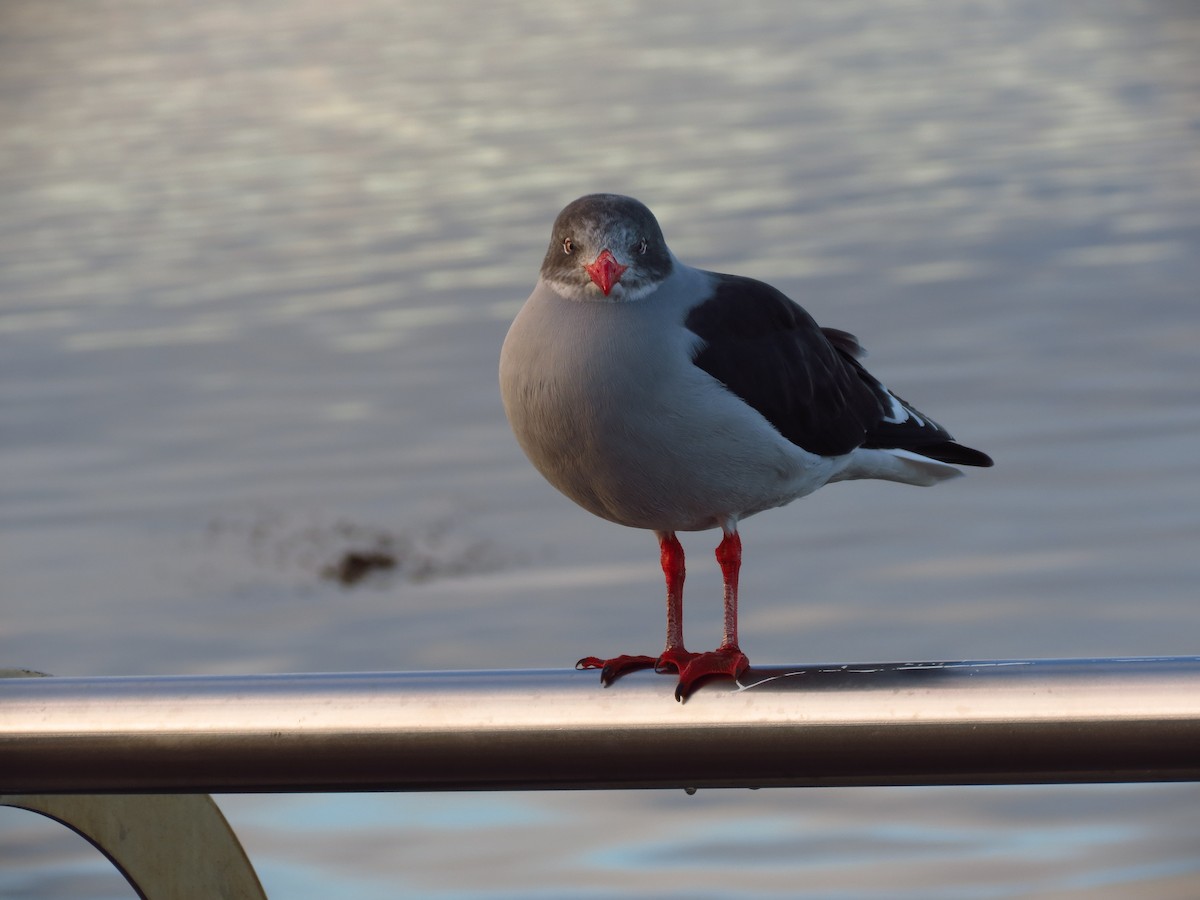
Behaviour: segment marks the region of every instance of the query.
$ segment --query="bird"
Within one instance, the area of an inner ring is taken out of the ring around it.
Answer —
[[[812,316],[780,290],[754,278],[712,272],[686,265],[674,256],[652,211],[639,200],[618,194],[600,193],[583,196],[565,206],[555,219],[536,285],[509,327],[500,355],[499,376],[502,403],[516,440],[532,464],[551,485],[584,509],[610,522],[655,533],[666,587],[666,644],[661,654],[582,658],[576,668],[599,669],[604,687],[640,668],[678,674],[675,697],[682,703],[706,680],[741,677],[750,665],[738,638],[738,582],[743,550],[737,525],[751,515],[788,504],[832,482],[873,478],[925,487],[963,474],[956,466],[992,466],[989,455],[956,442],[946,429],[881,384],[861,363],[865,352],[852,333],[818,326]],[[723,579],[724,629],[720,645],[710,652],[687,651],[683,637],[685,553],[676,533],[721,529],[715,554]]]

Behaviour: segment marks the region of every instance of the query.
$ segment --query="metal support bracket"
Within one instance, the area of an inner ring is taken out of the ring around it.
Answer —
[[[266,895],[242,846],[212,798],[204,794],[180,795],[0,795],[0,804],[32,811],[56,820],[84,837],[111,861],[143,900],[266,900]]]

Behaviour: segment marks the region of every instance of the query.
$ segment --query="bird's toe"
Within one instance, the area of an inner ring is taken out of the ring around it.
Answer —
[[[700,655],[680,647],[667,649],[658,658],[655,665],[655,671],[659,673],[682,672],[691,661]]]
[[[736,679],[742,675],[749,666],[749,661],[745,654],[736,646],[724,646],[712,651],[690,655],[694,657],[680,670],[680,676],[675,693],[676,699],[683,703],[700,684],[714,677],[722,676]]]
[[[580,670],[597,668],[601,670],[601,682],[606,687],[610,685],[617,679],[630,672],[655,667],[657,663],[657,657],[637,655],[624,655],[613,658],[605,659],[595,657],[586,657],[579,660],[575,667]]]

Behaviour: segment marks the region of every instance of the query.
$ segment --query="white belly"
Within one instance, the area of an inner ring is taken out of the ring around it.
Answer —
[[[763,417],[690,362],[697,338],[682,326],[684,311],[665,309],[650,302],[614,303],[567,301],[540,285],[512,325],[502,352],[500,376],[503,400],[516,437],[533,464],[557,489],[594,514],[624,525],[661,531],[703,530],[784,504],[821,486],[840,472],[846,458],[828,459],[811,454],[785,440]]]

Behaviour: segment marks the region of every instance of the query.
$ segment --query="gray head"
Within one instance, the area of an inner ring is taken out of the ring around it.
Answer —
[[[646,295],[670,274],[674,262],[655,217],[645,205],[632,198],[616,194],[593,194],[576,199],[561,211],[554,224],[548,250],[541,268],[542,278],[559,294],[569,299],[624,301],[636,300]]]

